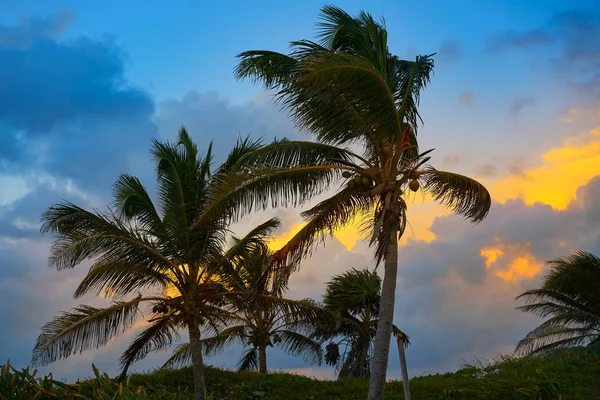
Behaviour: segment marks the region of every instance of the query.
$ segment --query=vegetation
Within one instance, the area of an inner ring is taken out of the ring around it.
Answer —
[[[424,376],[411,379],[411,385],[414,398],[421,400],[462,399],[532,399],[580,400],[600,398],[597,389],[600,385],[600,355],[589,351],[589,347],[561,351],[543,355],[523,358],[505,357],[490,363],[480,362],[466,366],[457,372]],[[3,367],[0,376],[0,399],[30,399],[34,398],[81,399],[173,399],[184,400],[192,398],[193,373],[190,367],[179,370],[160,370],[146,374],[133,374],[127,383],[120,384],[96,372],[95,377],[70,385],[54,381],[49,377],[34,379],[28,371],[19,371]],[[254,372],[233,372],[207,367],[205,372],[209,399],[245,400],[249,399],[280,400],[363,400],[367,394],[368,385],[366,379],[348,378],[332,381],[322,381],[301,376],[282,373],[271,373],[266,375]],[[404,399],[400,382],[393,381],[386,384],[385,400],[397,400]],[[53,387],[49,389],[49,381],[53,382]]]
[[[100,347],[132,326],[142,313],[150,315],[149,324],[133,341],[120,360],[124,376],[129,366],[149,353],[165,348],[178,338],[180,329],[187,329],[190,340],[190,352],[194,373],[195,399],[204,399],[204,386],[201,332],[213,334],[236,317],[225,306],[244,304],[240,298],[248,295],[228,284],[227,272],[232,271],[255,246],[263,242],[264,237],[279,225],[279,220],[272,219],[257,227],[241,239],[234,239],[234,245],[225,251],[229,217],[236,211],[227,207],[209,221],[198,222],[195,217],[206,205],[214,187],[246,153],[258,149],[258,143],[247,140],[240,140],[220,167],[213,171],[211,145],[202,157],[186,131],[181,129],[178,145],[154,141],[152,152],[155,158],[159,205],[154,204],[141,182],[135,177],[123,174],[114,185],[115,210],[89,212],[69,202],[51,206],[43,216],[43,231],[56,234],[49,261],[50,265],[59,269],[72,268],[87,259],[94,259],[94,263],[76,290],[75,298],[91,292],[97,295],[107,293],[119,299],[109,307],[103,308],[81,305],[45,324],[33,351],[33,364],[44,365],[88,349]],[[301,315],[306,310],[299,304],[263,295],[262,303]]]
[[[546,352],[552,350],[600,342],[600,258],[588,252],[581,251],[567,257],[558,259],[550,262],[550,269],[541,288],[527,291],[516,298],[526,301],[526,305],[517,308],[522,311],[533,313],[543,318],[550,317],[526,336],[518,345],[516,351],[525,354]]]
[[[231,324],[215,336],[202,339],[201,343],[207,356],[223,351],[227,345],[237,342],[248,349],[242,354],[238,367],[239,371],[257,370],[262,373],[267,373],[267,348],[272,346],[282,348],[286,353],[301,357],[311,364],[322,364],[322,348],[320,344],[303,333],[312,331],[317,316],[323,324],[332,319],[329,314],[309,302],[296,302],[296,309],[284,309],[280,307],[281,302],[293,302],[282,298],[286,290],[289,277],[289,270],[281,269],[270,275],[265,274],[270,265],[273,254],[264,243],[256,246],[230,271],[225,276],[229,287],[246,295],[240,297],[244,303],[238,305],[237,310],[231,317]],[[191,357],[190,345],[188,343],[180,346],[164,366],[168,367],[189,364]],[[298,314],[297,309],[304,306],[308,313]]]
[[[338,378],[350,377],[359,378],[368,378],[370,374],[370,369],[380,301],[381,280],[375,271],[353,269],[332,278],[327,285],[323,301],[324,308],[332,312],[336,317],[332,324],[322,323],[317,326],[314,335],[322,342],[331,341],[326,347],[326,363],[337,367]],[[409,344],[408,337],[395,327],[396,332],[403,336],[404,343]]]
[[[386,25],[363,11],[355,18],[337,7],[327,6],[322,9],[317,42],[302,40],[291,43],[292,50],[288,55],[265,50],[252,50],[240,54],[236,74],[239,79],[250,78],[275,92],[275,96],[289,112],[299,128],[313,134],[317,142],[279,141],[251,153],[245,161],[253,165],[252,172],[229,176],[223,184],[220,198],[215,199],[213,209],[218,210],[219,206],[234,202],[241,215],[256,208],[271,205],[301,204],[345,179],[340,190],[303,214],[307,224],[279,252],[280,263],[296,262],[311,252],[317,240],[354,221],[356,216],[364,216],[363,225],[374,247],[377,262],[385,261],[381,300],[371,372],[369,400],[382,399],[392,330],[398,258],[398,241],[407,224],[407,193],[421,190],[476,224],[487,216],[491,201],[489,193],[481,184],[465,176],[437,170],[428,164],[430,151],[420,152],[417,140],[417,130],[421,119],[417,108],[421,92],[429,81],[433,68],[432,55],[418,56],[415,61],[403,61],[388,51]],[[356,154],[343,147],[353,144],[362,145],[361,154]],[[209,218],[210,211],[199,216],[198,222]]]

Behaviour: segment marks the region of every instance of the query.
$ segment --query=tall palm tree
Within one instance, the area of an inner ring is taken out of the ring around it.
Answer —
[[[588,252],[580,251],[572,255],[549,262],[550,269],[541,288],[527,291],[516,297],[523,300],[528,304],[516,308],[524,312],[530,312],[543,318],[549,318],[532,331],[517,344],[516,352],[523,354],[540,353],[558,349],[600,342],[600,258]]]
[[[149,325],[140,332],[119,360],[124,374],[133,362],[144,357],[150,352],[164,348],[177,338],[179,328],[188,329],[194,375],[194,399],[204,399],[204,369],[200,342],[202,329],[212,332],[231,319],[230,312],[221,307],[240,293],[234,293],[224,284],[223,271],[252,248],[279,225],[279,220],[272,219],[258,226],[227,250],[228,219],[235,210],[223,208],[222,213],[206,223],[194,224],[198,211],[205,208],[213,188],[244,154],[258,148],[258,143],[240,139],[224,163],[213,172],[211,144],[203,157],[183,127],[179,133],[179,144],[153,142],[152,151],[155,160],[158,189],[158,201],[156,205],[140,181],[129,174],[120,176],[114,186],[114,206],[106,212],[86,210],[68,202],[53,205],[42,216],[42,231],[56,234],[48,264],[59,270],[73,268],[88,259],[95,260],[75,292],[76,299],[90,292],[99,295],[107,291],[118,299],[107,308],[80,305],[45,324],[33,351],[33,364],[44,365],[85,350],[105,345],[111,339],[132,327],[143,312],[150,315]],[[143,293],[128,299],[135,292]]]
[[[292,42],[290,55],[260,49],[241,53],[236,75],[239,79],[251,78],[272,91],[300,128],[314,135],[318,142],[278,141],[246,156],[242,164],[246,167],[227,177],[212,195],[213,201],[197,218],[197,225],[211,220],[224,209],[235,203],[236,218],[257,208],[273,206],[301,205],[332,188],[336,182],[343,184],[339,191],[302,214],[308,223],[278,252],[278,264],[294,265],[313,250],[319,239],[352,222],[358,216],[365,216],[364,225],[374,246],[377,263],[384,261],[384,277],[369,392],[369,400],[381,399],[383,395],[392,327],[396,286],[398,241],[406,226],[406,193],[421,189],[455,212],[476,223],[485,218],[491,205],[489,192],[475,180],[451,172],[439,171],[428,164],[430,151],[419,152],[417,140],[417,130],[420,119],[417,107],[421,91],[429,80],[433,67],[432,56],[418,56],[415,61],[402,60],[390,53],[387,46],[387,33],[384,24],[363,11],[355,18],[335,6],[327,6],[322,9],[318,43],[306,40]],[[361,147],[360,155],[345,148],[351,145]]]
[[[230,325],[215,336],[202,339],[201,343],[207,356],[221,352],[228,344],[239,343],[246,348],[238,364],[238,370],[257,370],[261,373],[267,373],[267,347],[279,347],[289,354],[303,358],[308,362],[319,365],[322,361],[322,349],[320,343],[310,338],[306,333],[316,322],[315,317],[320,321],[332,319],[328,313],[308,301],[295,301],[282,298],[287,288],[289,276],[283,268],[263,279],[270,264],[273,254],[264,243],[255,246],[248,256],[244,256],[226,276],[227,284],[234,290],[248,295],[239,297],[243,303],[236,306],[237,311],[233,316]],[[179,346],[164,367],[171,367],[189,364],[191,357],[190,345],[187,343]],[[281,304],[294,303],[294,310],[280,307]],[[298,313],[299,309],[306,312]]]
[[[335,276],[328,282],[323,301],[324,308],[336,315],[336,319],[330,323],[320,323],[315,330],[314,336],[321,342],[330,341],[326,348],[326,360],[327,364],[336,366],[338,370],[338,378],[347,377],[366,378],[370,377],[370,367],[373,355],[373,348],[377,325],[380,303],[381,280],[375,271],[352,269],[344,273]],[[401,330],[394,326],[394,333],[401,338],[406,347],[409,343],[408,337]]]

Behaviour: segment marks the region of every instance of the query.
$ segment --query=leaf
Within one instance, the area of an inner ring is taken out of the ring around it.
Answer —
[[[430,169],[419,172],[419,175],[425,182],[424,190],[432,194],[435,200],[452,209],[455,213],[463,216],[474,223],[478,223],[486,217],[491,206],[491,198],[489,193],[483,185],[473,179],[453,173]]]

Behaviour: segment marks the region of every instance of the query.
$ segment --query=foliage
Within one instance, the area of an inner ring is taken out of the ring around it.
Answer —
[[[133,385],[129,381],[124,383],[110,378],[106,374],[102,374],[92,365],[95,376],[72,384],[67,384],[53,379],[52,375],[36,378],[37,369],[30,373],[28,368],[18,371],[7,361],[6,365],[0,366],[0,400],[62,399],[105,400],[145,400],[149,399],[166,400],[175,400],[180,398],[177,393],[170,393],[162,389],[154,389],[146,384],[145,387]]]
[[[572,255],[549,262],[550,269],[541,288],[526,291],[516,298],[524,300],[527,304],[516,308],[522,311],[529,312],[544,318],[550,317],[528,334],[518,345],[516,351],[524,354],[544,352],[556,349],[600,342],[600,291],[598,290],[600,281],[600,258],[588,252],[580,251]]]
[[[373,352],[373,347],[378,320],[377,316],[379,312],[380,302],[381,280],[375,271],[352,269],[344,273],[334,276],[327,284],[323,302],[324,308],[332,313],[337,317],[332,321],[326,320],[317,325],[313,336],[317,338],[322,342],[331,341],[326,347],[326,355],[325,359],[327,364],[336,366],[339,378],[345,377],[366,378],[370,377],[370,368]],[[394,326],[395,333],[403,336],[404,342],[408,345],[408,337]]]
[[[575,348],[526,358],[510,357],[501,357],[492,362],[477,361],[464,367],[457,372],[416,377],[411,380],[411,387],[414,398],[422,400],[463,399],[485,399],[489,400],[526,399],[539,400],[543,399],[582,400],[600,398],[597,389],[600,384],[600,355],[585,348]],[[37,378],[27,370],[18,371],[8,364],[0,367],[0,400],[50,399],[131,399],[184,400],[191,399],[192,370],[188,367],[177,370],[159,370],[143,374],[133,373],[127,382],[119,383],[94,369],[94,377],[72,384],[67,384],[53,380],[51,376]],[[363,400],[368,392],[366,379],[348,378],[332,381],[325,381],[284,373],[270,373],[266,375],[253,372],[236,372],[207,367],[206,376],[209,398],[228,400]],[[403,395],[401,382],[391,381],[386,384],[385,400],[402,400]]]
[[[51,248],[49,265],[58,269],[73,268],[87,260],[93,260],[92,265],[74,293],[77,298],[89,293],[97,295],[108,294],[116,299],[107,309],[82,305],[62,314],[45,324],[34,348],[32,362],[37,365],[44,365],[86,350],[103,346],[128,329],[143,315],[149,315],[148,324],[134,339],[120,358],[123,377],[132,363],[145,357],[148,353],[166,348],[179,338],[179,331],[186,328],[196,351],[192,352],[196,374],[197,398],[202,398],[202,352],[198,343],[201,332],[211,334],[231,319],[231,311],[223,307],[241,294],[226,285],[223,275],[231,265],[245,256],[254,245],[260,242],[281,224],[275,218],[260,225],[226,249],[229,227],[228,221],[233,210],[225,207],[218,216],[202,224],[194,224],[195,218],[209,203],[213,189],[242,156],[259,148],[259,143],[240,139],[222,165],[213,170],[212,144],[203,155],[183,127],[176,143],[154,141],[152,146],[157,184],[158,199],[154,202],[143,185],[135,176],[121,175],[114,185],[114,206],[107,211],[87,210],[68,202],[53,205],[42,215],[42,231],[56,235]]]
[[[221,276],[227,286],[243,295],[231,300],[236,303],[232,312],[230,324],[216,335],[200,340],[206,355],[214,355],[224,350],[227,345],[238,343],[246,348],[238,364],[238,370],[256,370],[267,373],[267,347],[277,347],[294,356],[302,357],[305,361],[315,364],[320,364],[322,360],[322,346],[305,334],[314,326],[316,321],[326,321],[332,319],[329,313],[309,301],[297,301],[284,298],[291,270],[284,268],[275,269],[268,274],[273,255],[266,244],[261,243],[256,245],[238,262],[232,264],[227,273]],[[178,347],[164,366],[170,368],[192,363],[189,342]]]
[[[413,378],[410,383],[413,398],[421,400],[464,399],[486,399],[490,400],[525,399],[539,400],[543,399],[580,400],[600,398],[597,388],[600,384],[600,356],[583,349],[577,349],[570,351],[562,351],[540,356],[523,358],[511,357],[501,357],[491,362],[476,362],[453,373],[429,375]],[[282,400],[365,400],[367,393],[367,383],[366,379],[348,378],[331,381],[318,380],[302,376],[280,373],[259,374],[252,372],[234,372],[209,367],[206,371],[207,383],[210,394],[217,399],[239,400],[247,399]],[[159,370],[152,373],[131,375],[131,382],[136,385],[150,385],[157,390],[176,392],[190,384],[192,375],[189,367],[178,370]],[[404,398],[401,381],[391,381],[386,384],[384,400],[399,400]]]

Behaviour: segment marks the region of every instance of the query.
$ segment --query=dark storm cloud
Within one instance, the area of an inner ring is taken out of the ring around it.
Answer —
[[[151,118],[154,112],[154,100],[144,91],[131,87],[124,77],[124,57],[121,50],[112,42],[81,37],[66,41],[60,40],[60,33],[70,22],[72,15],[65,10],[50,18],[25,18],[18,27],[0,26],[0,124],[0,169],[7,171],[40,168],[49,173],[72,179],[79,187],[89,190],[97,187],[107,191],[118,173],[130,171],[132,159],[142,152],[147,157],[147,145],[157,132]]]
[[[57,38],[64,30],[68,28],[74,19],[74,15],[67,9],[59,9],[54,16],[45,18],[33,17],[29,17],[21,18],[20,22],[18,26],[4,26],[0,25],[0,48],[4,47],[11,48],[24,48],[29,46],[41,37]]]

